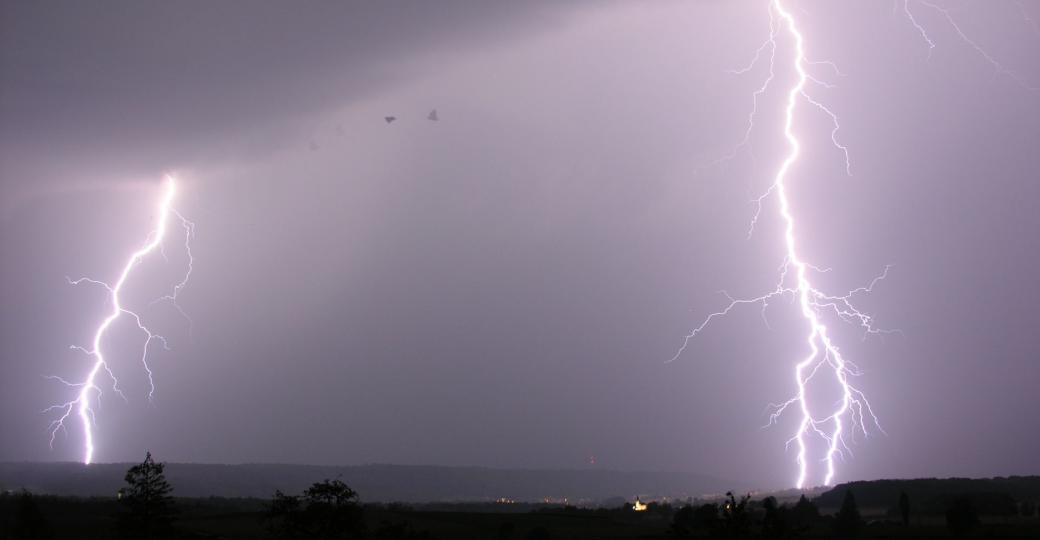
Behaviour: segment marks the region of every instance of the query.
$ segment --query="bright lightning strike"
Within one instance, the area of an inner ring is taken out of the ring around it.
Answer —
[[[822,463],[824,485],[831,485],[834,479],[836,458],[845,456],[847,434],[858,431],[867,437],[869,425],[883,432],[865,394],[849,381],[861,372],[853,363],[844,357],[828,332],[824,319],[827,314],[860,326],[869,334],[888,332],[875,326],[873,318],[855,306],[857,296],[871,292],[875,284],[887,276],[889,268],[867,285],[842,294],[829,294],[814,286],[811,279],[813,274],[826,271],[803,261],[797,249],[796,225],[788,194],[789,173],[801,154],[801,143],[795,128],[798,107],[808,105],[831,121],[830,140],[844,158],[845,173],[852,174],[848,148],[838,139],[839,119],[835,113],[810,93],[809,85],[833,87],[810,72],[813,66],[829,66],[839,77],[841,73],[832,62],[808,60],[805,50],[805,40],[792,13],[785,8],[781,0],[772,0],[769,6],[770,24],[769,38],[757,49],[751,64],[732,73],[747,73],[764,58],[768,58],[768,76],[753,94],[753,105],[743,139],[726,159],[732,158],[749,140],[759,108],[759,98],[774,84],[781,33],[793,42],[790,59],[796,76],[795,82],[787,89],[784,110],[783,137],[787,144],[787,152],[768,189],[753,201],[754,212],[748,234],[752,235],[766,200],[775,196],[783,220],[785,257],[774,289],[758,297],[737,299],[725,294],[730,303],[723,309],[711,314],[688,335],[672,361],[682,355],[689,343],[713,321],[744,305],[759,304],[764,312],[770,301],[783,296],[794,296],[806,326],[805,342],[809,352],[796,363],[793,374],[796,391],[793,397],[781,403],[771,405],[769,424],[774,424],[783,413],[793,409],[801,416],[798,426],[786,445],[796,444],[798,473],[795,484],[799,489],[805,486],[810,474],[810,465],[815,462]],[[841,396],[837,403],[820,403],[819,399],[814,400],[809,385],[818,377],[830,377],[837,383]],[[810,442],[812,438],[822,441],[825,449],[817,461],[810,461]]]
[[[67,431],[66,423],[74,415],[78,416],[84,435],[84,448],[83,463],[90,464],[93,460],[95,448],[96,405],[100,403],[102,392],[98,380],[102,373],[111,381],[111,389],[126,400],[118,381],[105,356],[102,347],[103,340],[114,323],[123,316],[129,317],[144,336],[140,361],[148,380],[150,401],[154,396],[155,388],[152,371],[148,361],[148,353],[155,342],[168,349],[166,339],[148,328],[140,315],[124,306],[120,294],[135,267],[157,251],[165,258],[164,244],[171,220],[177,220],[184,229],[184,245],[189,263],[183,278],[174,286],[171,292],[155,301],[170,301],[183,316],[183,311],[177,303],[178,295],[187,284],[192,271],[192,261],[190,241],[194,234],[194,224],[183,217],[173,206],[177,186],[173,176],[167,176],[164,185],[164,191],[159,203],[156,228],[150,232],[144,245],[130,255],[114,283],[110,284],[102,281],[86,278],[68,280],[70,284],[77,285],[85,282],[101,286],[108,292],[111,310],[96,328],[90,348],[76,346],[70,347],[88,355],[93,361],[91,368],[82,382],[72,382],[57,376],[47,377],[69,387],[79,389],[72,400],[47,408],[44,412],[60,411],[60,416],[50,425],[50,443],[52,447],[58,431]]]

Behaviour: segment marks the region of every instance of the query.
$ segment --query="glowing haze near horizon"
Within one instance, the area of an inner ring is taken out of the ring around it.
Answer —
[[[68,389],[43,376],[85,373],[90,361],[68,343],[88,343],[107,310],[102,289],[68,286],[64,276],[112,277],[153,226],[163,172],[178,173],[178,210],[196,224],[192,281],[178,298],[192,325],[173,306],[148,303],[181,279],[185,261],[175,250],[140,264],[124,292],[171,345],[151,352],[155,396],[140,365],[140,335],[131,324],[116,324],[104,341],[128,402],[106,394],[96,417],[95,461],[137,461],[147,448],[165,461],[344,463],[388,462],[515,467],[595,467],[697,471],[765,486],[790,486],[797,450],[783,451],[800,418],[789,411],[769,427],[769,405],[794,390],[793,361],[806,355],[805,321],[789,296],[716,319],[670,363],[681,338],[725,304],[717,289],[748,299],[773,289],[785,254],[783,216],[767,198],[749,239],[747,226],[790,149],[783,135],[786,93],[797,82],[782,34],[774,82],[759,98],[755,128],[742,146],[751,97],[766,76],[764,63],[736,76],[770,33],[768,2],[530,3],[501,6],[449,1],[445,4],[316,6],[308,10],[246,4],[85,7],[7,4],[0,8],[0,385],[0,460],[81,460],[83,432],[75,425],[50,448],[44,407],[67,400]],[[856,306],[901,335],[866,338],[856,325],[828,324],[828,333],[860,370],[854,385],[866,392],[885,433],[850,443],[833,480],[883,477],[1036,474],[1040,437],[1028,428],[1040,375],[1035,339],[1040,218],[1037,211],[1040,128],[1037,2],[784,2],[806,41],[810,60],[831,60],[842,70],[811,90],[841,121],[839,140],[850,151],[851,177],[831,140],[831,120],[801,103],[795,125],[801,150],[786,183],[801,259],[833,270],[811,276],[819,291],[852,291],[893,268]],[[824,481],[817,461],[808,483]]]

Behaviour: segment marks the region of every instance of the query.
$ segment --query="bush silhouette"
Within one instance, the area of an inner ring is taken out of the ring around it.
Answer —
[[[269,532],[276,538],[289,539],[303,538],[325,540],[343,540],[363,537],[365,531],[363,511],[356,492],[340,480],[325,480],[313,484],[301,495],[287,495],[277,490],[264,518]]]

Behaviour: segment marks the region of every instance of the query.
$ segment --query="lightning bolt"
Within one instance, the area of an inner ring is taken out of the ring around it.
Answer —
[[[102,341],[114,323],[123,316],[129,317],[144,336],[140,361],[148,380],[150,401],[154,398],[155,388],[153,373],[148,361],[148,353],[156,342],[168,351],[168,344],[165,338],[149,329],[144,322],[141,315],[125,307],[120,294],[135,267],[157,251],[165,258],[164,246],[171,220],[176,220],[184,228],[184,244],[188,261],[188,266],[183,278],[175,284],[171,292],[152,302],[166,301],[172,304],[182,316],[188,317],[178,303],[178,296],[188,282],[194,265],[189,243],[194,234],[194,224],[183,217],[173,206],[177,186],[173,176],[167,176],[164,185],[164,190],[158,206],[158,217],[155,229],[148,234],[145,244],[130,255],[114,283],[110,284],[91,278],[67,279],[72,286],[87,283],[103,287],[108,293],[111,310],[96,328],[90,348],[75,346],[70,347],[85,354],[94,361],[83,382],[72,382],[57,376],[46,377],[68,387],[79,389],[72,400],[46,408],[45,413],[57,412],[59,417],[50,424],[50,444],[52,448],[58,431],[67,432],[67,423],[73,415],[78,416],[84,432],[84,464],[90,464],[93,460],[95,449],[95,436],[92,429],[96,427],[95,406],[99,405],[103,393],[98,381],[103,372],[111,382],[111,389],[126,401],[126,397],[120,388],[118,379],[107,361],[102,348]]]
[[[869,425],[884,433],[866,395],[851,383],[851,378],[861,374],[857,366],[843,355],[829,333],[824,320],[829,317],[860,326],[866,334],[899,333],[877,327],[871,315],[856,307],[857,298],[872,291],[877,284],[888,276],[890,265],[867,285],[841,294],[829,294],[814,285],[811,279],[815,274],[830,271],[812,265],[800,257],[797,247],[796,224],[788,194],[789,175],[801,152],[801,142],[795,130],[796,113],[806,105],[827,117],[832,125],[830,141],[843,155],[846,174],[852,175],[848,149],[838,138],[840,127],[838,116],[822,102],[814,98],[810,90],[814,87],[833,88],[831,84],[813,74],[812,67],[827,66],[838,76],[843,75],[834,63],[827,61],[810,61],[805,52],[805,40],[792,13],[785,8],[783,0],[770,0],[768,10],[770,21],[768,38],[758,47],[749,65],[729,72],[738,76],[750,72],[764,59],[768,59],[768,72],[762,83],[752,94],[752,104],[743,137],[730,153],[715,161],[714,165],[733,159],[750,143],[761,98],[774,83],[780,35],[785,33],[793,44],[790,48],[795,81],[786,91],[783,131],[787,152],[767,189],[751,201],[753,210],[747,237],[752,236],[766,201],[775,197],[784,226],[783,242],[785,254],[775,287],[764,294],[750,298],[735,298],[722,291],[728,302],[723,309],[710,314],[687,335],[671,362],[683,354],[691,341],[716,320],[743,306],[760,305],[763,320],[770,301],[784,297],[795,299],[806,327],[805,344],[809,352],[794,365],[795,395],[784,402],[770,404],[768,425],[775,424],[785,412],[795,409],[800,416],[798,427],[784,446],[796,445],[798,473],[795,484],[799,489],[805,486],[809,475],[809,442],[815,438],[823,442],[825,449],[821,458],[824,485],[832,485],[835,475],[835,462],[849,450],[845,437],[854,438],[857,432],[867,437]],[[904,16],[927,46],[929,59],[938,44],[918,17],[918,11],[924,8],[938,14],[958,38],[991,66],[995,76],[1000,75],[1028,90],[1038,90],[1000,62],[962,29],[950,9],[928,0],[893,0],[893,11],[901,7]],[[810,383],[825,375],[837,383],[841,396],[837,403],[827,404],[814,399]],[[1036,23],[1019,2],[1019,9],[1026,23],[1037,29]]]
[[[962,42],[972,49],[993,68],[994,75],[1003,75],[1024,89],[1032,91],[1040,90],[1040,88],[1030,85],[1014,71],[1006,67],[966,33],[954,17],[950,9],[927,0],[919,0],[919,4],[936,12],[943,17],[950,27]],[[903,11],[909,21],[928,46],[928,57],[930,58],[937,45],[925,28],[914,16],[910,8],[910,0],[903,0]],[[1024,6],[1020,3],[1016,2],[1024,21],[1031,26],[1034,32],[1038,32],[1037,24],[1029,15]]]
[[[791,169],[799,159],[802,144],[795,130],[796,114],[801,106],[809,106],[826,117],[831,123],[830,140],[843,157],[845,173],[852,175],[848,149],[839,139],[839,117],[822,102],[813,97],[809,89],[810,84],[827,88],[834,87],[809,71],[814,67],[827,66],[839,77],[841,72],[833,62],[808,60],[805,50],[805,40],[792,13],[785,8],[781,0],[771,0],[769,6],[770,26],[769,36],[756,51],[750,65],[732,72],[739,75],[749,72],[764,58],[768,58],[768,75],[752,96],[753,105],[743,139],[723,161],[735,157],[741,148],[748,145],[759,108],[759,100],[774,82],[781,34],[786,34],[793,43],[790,60],[797,78],[787,90],[784,111],[783,137],[787,145],[787,152],[767,189],[752,201],[754,211],[748,232],[749,237],[753,234],[766,200],[775,197],[784,225],[783,236],[785,255],[775,287],[763,295],[751,298],[734,298],[723,291],[728,303],[724,308],[711,314],[687,335],[671,362],[679,358],[692,340],[715,320],[742,306],[761,305],[763,319],[770,301],[784,297],[795,298],[806,327],[805,344],[809,352],[796,363],[793,374],[796,391],[793,397],[783,402],[771,404],[768,425],[772,425],[787,411],[796,409],[800,417],[797,429],[787,441],[786,446],[796,445],[798,473],[795,484],[799,489],[805,486],[809,475],[809,443],[811,438],[822,440],[826,448],[821,458],[824,485],[832,484],[835,474],[835,461],[848,450],[846,438],[857,431],[866,437],[870,426],[883,431],[865,394],[849,381],[862,372],[846,358],[832,338],[824,321],[828,315],[860,326],[867,335],[890,332],[875,326],[872,316],[856,307],[857,297],[872,291],[875,285],[889,275],[889,266],[869,284],[841,294],[830,294],[815,286],[811,279],[814,274],[829,271],[806,262],[798,253],[795,218],[792,213],[788,190]],[[837,383],[841,396],[837,403],[827,404],[814,400],[810,385],[817,377],[830,377]]]

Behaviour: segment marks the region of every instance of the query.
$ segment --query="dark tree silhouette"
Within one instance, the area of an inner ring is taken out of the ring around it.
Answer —
[[[969,497],[964,496],[954,499],[949,505],[946,512],[946,520],[947,526],[953,534],[958,535],[967,534],[976,528],[980,523],[980,521],[974,505]]]
[[[705,503],[693,510],[693,522],[695,530],[712,532],[719,527],[719,506],[712,503]]]
[[[782,506],[779,506],[775,497],[770,496],[763,499],[762,504],[764,515],[762,523],[762,535],[767,538],[782,539],[789,538],[795,536],[797,532],[793,526],[790,509]]]
[[[908,495],[904,490],[900,494],[898,505],[904,527],[909,527],[910,521],[910,504]]]
[[[148,451],[143,462],[130,468],[124,478],[127,486],[118,491],[119,502],[124,510],[118,516],[120,534],[126,538],[141,539],[162,538],[171,534],[173,522],[176,512],[171,494],[173,489],[164,477],[164,463],[156,463]]]
[[[847,490],[844,497],[842,505],[835,517],[834,524],[835,533],[840,537],[852,537],[858,535],[864,523],[860,514],[852,490]]]
[[[747,507],[750,500],[750,495],[745,495],[738,502],[732,492],[727,492],[727,498],[724,502],[721,508],[721,513],[723,529],[727,537],[741,538],[749,534],[751,523],[751,517]]]
[[[306,531],[303,522],[302,509],[303,505],[299,496],[285,494],[277,489],[270,505],[267,509],[263,517],[267,529],[272,537],[281,539],[304,538]]]
[[[679,538],[686,538],[693,534],[693,522],[694,510],[692,506],[687,505],[680,508],[673,516],[672,523],[670,529],[673,534]]]
[[[804,493],[791,510],[791,516],[796,527],[801,530],[809,530],[815,522],[819,520],[820,516],[817,506],[806,498]]]
[[[1026,517],[1033,517],[1036,512],[1036,506],[1034,502],[1026,500],[1021,502],[1019,506],[1019,512],[1021,516]]]
[[[301,538],[324,540],[343,540],[364,537],[365,528],[363,512],[357,493],[340,480],[326,480],[311,485],[302,495],[287,495],[277,490],[264,518],[269,532],[276,538],[292,539]]]
[[[688,505],[682,507],[674,514],[671,529],[672,533],[680,538],[687,538],[700,533],[714,533],[719,527],[719,505],[707,503],[696,507]]]

